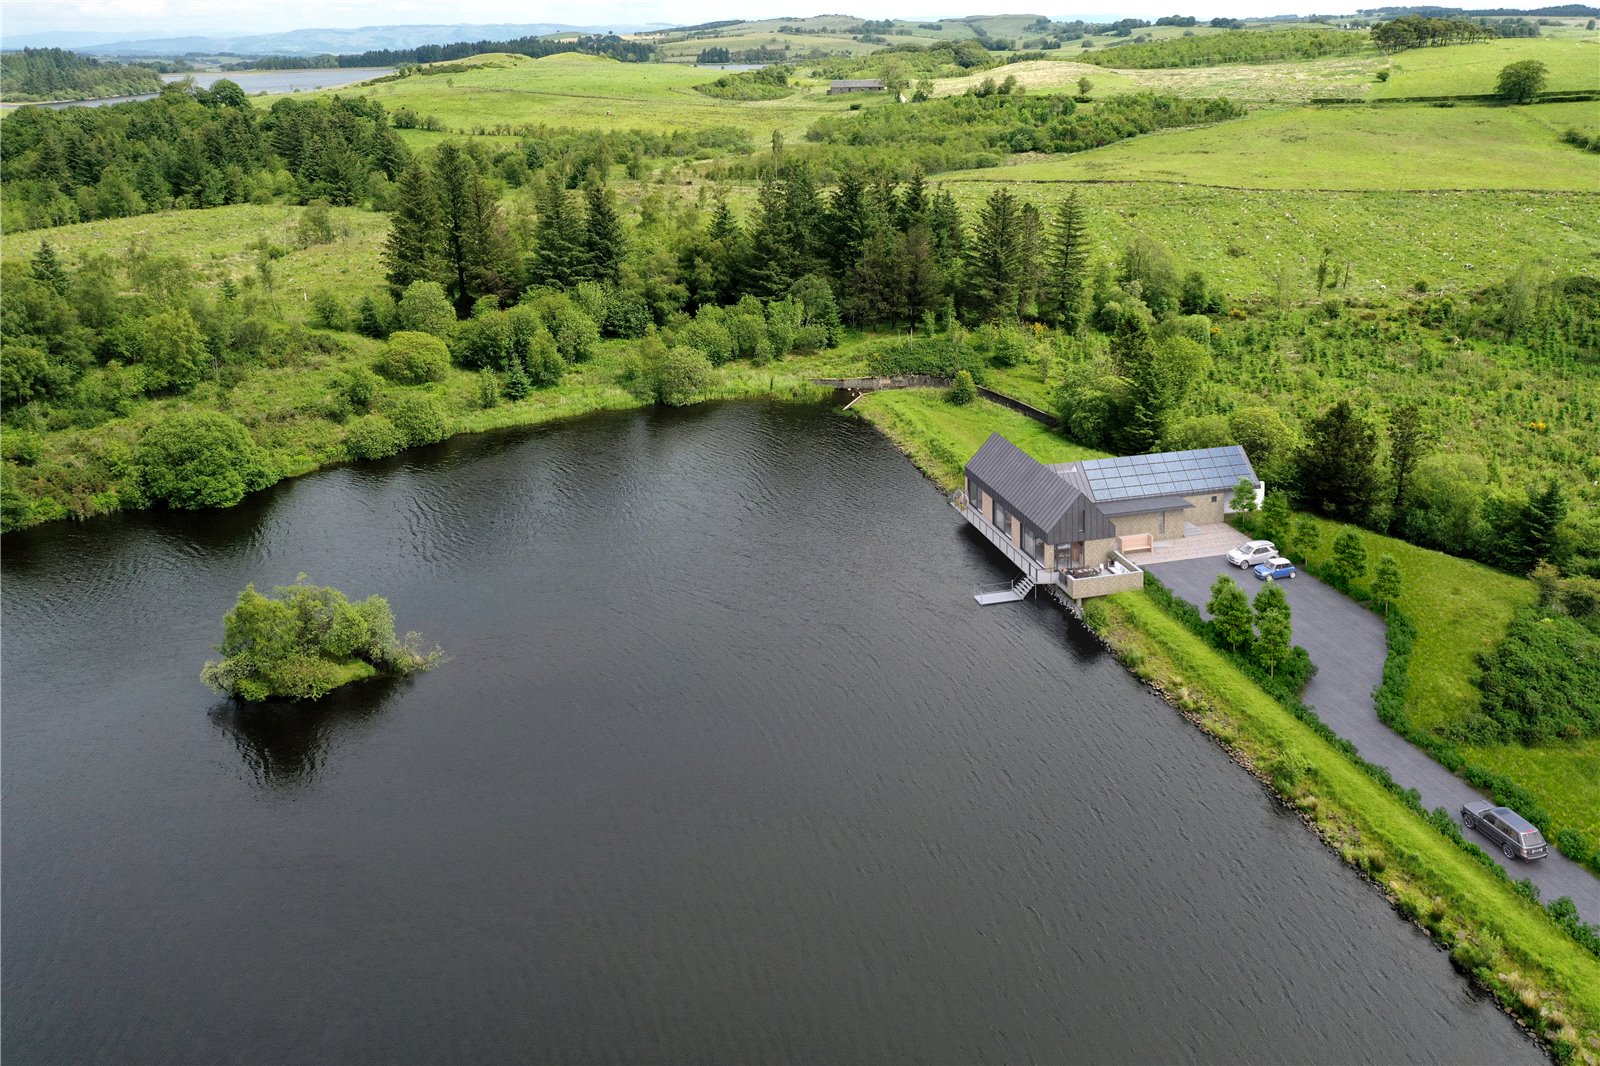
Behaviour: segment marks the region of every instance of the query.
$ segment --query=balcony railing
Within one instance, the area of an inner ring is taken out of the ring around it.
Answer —
[[[994,544],[1022,571],[1023,575],[1032,579],[1036,585],[1058,584],[1056,571],[1047,569],[1013,542],[1009,535],[984,517],[980,511],[973,507],[964,492],[956,492],[949,501],[975,528]]]

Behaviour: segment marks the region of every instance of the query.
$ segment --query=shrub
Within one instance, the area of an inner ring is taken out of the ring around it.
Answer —
[[[1504,639],[1493,651],[1481,656],[1478,686],[1482,694],[1479,711],[1462,725],[1473,739],[1515,739],[1524,744],[1538,744],[1560,739],[1600,736],[1600,638],[1569,617],[1546,615],[1534,608],[1523,608],[1514,616]]]
[[[269,485],[276,479],[264,452],[257,446],[244,426],[232,417],[216,412],[179,412],[148,428],[135,450],[134,456],[142,492],[152,501],[183,509],[233,506],[247,493]]]
[[[140,329],[138,349],[140,362],[144,370],[146,388],[150,391],[186,391],[198,383],[212,362],[203,334],[186,308],[179,307],[157,313],[144,321]]]
[[[654,389],[656,402],[672,406],[683,406],[692,403],[710,386],[713,379],[713,368],[705,354],[693,348],[679,346],[669,350],[657,360],[654,369]]]
[[[966,370],[960,370],[955,376],[948,394],[949,403],[960,406],[971,403],[977,396],[976,386],[970,372]]]
[[[527,383],[534,388],[545,388],[559,383],[567,368],[566,361],[562,357],[554,340],[548,332],[541,330],[531,339],[525,359]]]
[[[352,410],[363,412],[369,410],[377,395],[379,386],[378,378],[371,370],[364,366],[357,365],[346,368],[336,380],[335,386],[339,394]]]
[[[449,354],[444,342],[434,335],[412,331],[401,331],[391,335],[382,354],[376,363],[377,370],[392,381],[400,384],[415,385],[439,381],[446,376],[449,366]]]
[[[394,317],[394,329],[432,334],[437,337],[448,338],[454,332],[456,321],[454,309],[441,286],[433,281],[415,281],[407,287],[398,303]]]
[[[350,328],[350,313],[342,299],[334,292],[325,288],[320,288],[311,296],[310,307],[310,319],[312,325],[332,330],[344,331]]]
[[[442,407],[438,400],[431,396],[423,394],[411,394],[396,398],[389,408],[388,415],[407,447],[429,444],[442,440],[448,435],[448,424]]]
[[[401,434],[390,419],[382,415],[368,415],[351,421],[347,429],[345,443],[346,449],[352,458],[368,460],[390,456],[401,450],[404,444]]]

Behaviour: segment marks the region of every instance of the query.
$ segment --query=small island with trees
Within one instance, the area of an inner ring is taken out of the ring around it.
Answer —
[[[438,648],[426,654],[419,651],[420,635],[413,632],[397,639],[392,611],[386,599],[375,595],[354,604],[338,589],[312,585],[302,573],[293,585],[276,587],[272,598],[263,595],[248,584],[225,617],[223,642],[217,646],[221,661],[207,661],[199,677],[218,693],[254,703],[270,699],[317,699],[348,683],[378,676],[399,676],[430,669],[445,658]]]

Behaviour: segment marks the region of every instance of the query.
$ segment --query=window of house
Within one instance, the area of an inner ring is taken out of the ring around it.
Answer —
[[[1219,497],[1216,495],[1212,495],[1210,502],[1217,502]]]

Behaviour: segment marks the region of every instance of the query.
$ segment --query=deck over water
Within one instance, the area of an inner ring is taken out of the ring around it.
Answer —
[[[974,597],[980,605],[1015,602],[1024,598],[1036,587],[1052,587],[1062,589],[1069,599],[1076,601],[1141,588],[1144,580],[1142,569],[1119,553],[1113,553],[1113,570],[1084,577],[1076,577],[1043,566],[1024,551],[958,493],[950,502],[975,529],[1005,554],[1008,559],[1022,571],[1022,579],[1009,588],[981,591]]]

